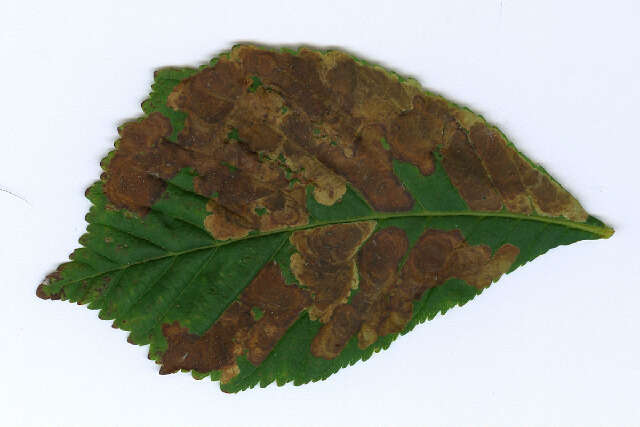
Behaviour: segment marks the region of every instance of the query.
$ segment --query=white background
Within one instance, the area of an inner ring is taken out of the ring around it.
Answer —
[[[383,1],[158,1],[110,1],[4,1],[0,13],[0,130],[0,242],[0,368],[0,426],[249,426],[390,426],[640,426],[640,273],[638,107],[640,103],[639,2],[469,0],[433,2]],[[43,277],[68,257],[85,228],[84,216],[89,207],[83,191],[100,175],[99,160],[111,149],[118,125],[139,115],[156,67],[171,65],[197,65],[241,41],[340,48],[418,79],[423,85],[469,107],[500,127],[524,152],[543,165],[582,202],[586,209],[617,229],[611,240],[589,241],[555,249],[503,279],[471,303],[418,328],[367,362],[343,370],[324,382],[297,387],[272,385],[232,395],[221,393],[216,382],[194,380],[187,374],[158,376],[158,367],[146,358],[147,349],[126,344],[126,333],[97,318],[97,313],[72,304],[37,300],[34,290]]]

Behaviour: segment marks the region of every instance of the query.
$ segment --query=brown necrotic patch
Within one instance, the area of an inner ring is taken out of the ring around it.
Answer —
[[[466,132],[456,123],[450,123],[445,130],[444,146],[442,151],[444,167],[452,183],[458,190],[463,198],[472,210],[496,211],[502,209],[502,200],[492,183],[480,159],[469,141]]]
[[[292,233],[290,241],[299,251],[291,256],[290,268],[298,281],[313,293],[313,304],[309,309],[309,317],[313,320],[319,319],[324,322],[328,321],[336,307],[345,303],[352,289],[356,288],[358,284],[358,277],[355,259],[356,251],[369,236],[375,227],[375,222],[370,221],[331,225]]]
[[[423,175],[429,175],[435,170],[433,152],[443,141],[443,132],[446,123],[452,120],[448,113],[449,108],[444,100],[422,96],[415,96],[413,100],[413,106],[411,110],[401,112],[389,125],[389,143],[394,156],[400,160],[417,165]]]
[[[150,207],[166,188],[166,182],[162,180],[173,176],[182,168],[192,163],[191,153],[165,140],[172,132],[170,120],[159,113],[154,113],[139,122],[127,124],[120,131],[120,138],[117,149],[106,171],[104,191],[114,205],[126,208],[141,215],[146,214]]]
[[[424,232],[411,250],[399,273],[398,264],[407,250],[408,242],[404,231],[391,227],[382,230],[373,235],[362,248],[358,256],[358,269],[361,277],[360,288],[349,304],[339,306],[328,321],[319,331],[312,343],[311,350],[315,356],[330,359],[335,358],[344,348],[352,337],[356,335],[359,348],[364,349],[376,342],[379,337],[402,331],[413,316],[413,302],[421,298],[425,291],[443,284],[451,278],[458,278],[479,289],[487,287],[509,269],[519,254],[519,249],[511,244],[504,244],[493,253],[487,245],[468,245],[459,230],[445,231],[431,229]]]
[[[493,183],[501,195],[504,203],[507,209],[512,212],[527,214],[532,213],[532,208],[528,194],[522,182],[517,168],[512,159],[506,142],[499,132],[486,126],[484,123],[476,123],[470,130],[470,139],[490,176]]]
[[[505,140],[502,134],[496,129],[488,125],[478,116],[464,109],[459,109],[452,112],[457,124],[451,124],[445,132],[445,146],[457,148],[464,146],[460,130],[467,134],[468,142],[477,156],[484,171],[485,175],[467,147],[451,156],[451,151],[444,159],[445,168],[453,183],[470,207],[482,210],[498,210],[498,198],[508,211],[527,215],[532,213],[545,216],[564,217],[573,221],[584,222],[589,216],[575,198],[538,167],[530,162]],[[465,172],[474,177],[475,185],[471,185],[463,178]],[[462,153],[471,160],[460,162]]]
[[[195,192],[211,200],[205,225],[215,238],[223,240],[243,237],[253,230],[269,231],[308,224],[304,189],[311,184],[316,202],[330,206],[341,199],[348,183],[360,192],[375,210],[388,212],[408,211],[414,207],[414,200],[394,174],[393,159],[412,163],[426,176],[434,171],[434,150],[440,149],[444,167],[452,182],[471,209],[497,211],[503,209],[522,214],[536,213],[584,221],[587,215],[575,200],[555,182],[524,159],[479,117],[421,89],[413,82],[401,81],[394,75],[378,67],[358,62],[345,53],[334,51],[324,53],[303,48],[296,53],[272,51],[251,46],[238,46],[211,66],[178,83],[167,98],[168,106],[185,114],[184,126],[175,144],[167,140],[172,131],[169,119],[157,113],[123,127],[119,144],[105,174],[105,192],[114,205],[144,215],[166,188],[166,182],[182,168],[189,167],[196,171]],[[389,152],[379,142],[384,139],[389,143]]]
[[[408,242],[405,232],[399,228],[389,227],[375,233],[363,246],[358,255],[358,268],[360,276],[360,281],[358,291],[353,297],[350,303],[338,306],[329,320],[320,330],[312,342],[311,351],[314,356],[330,359],[336,357],[343,349],[351,338],[361,327],[362,322],[372,310],[381,293],[397,281],[398,264],[408,247]]]
[[[588,214],[574,197],[546,174],[541,171],[530,163],[524,158],[512,147],[510,147],[509,154],[517,168],[523,183],[529,194],[538,214],[549,216],[563,216],[571,220],[581,222],[586,221]]]
[[[312,303],[308,292],[293,285],[286,285],[279,268],[275,262],[269,262],[244,290],[237,300],[232,303],[202,336],[193,334],[176,322],[163,325],[163,333],[169,346],[162,358],[161,374],[173,373],[181,369],[195,370],[199,372],[222,371],[221,381],[226,382],[238,374],[237,357],[243,355],[254,365],[261,364],[276,344],[305,308]],[[256,310],[262,314],[259,318],[255,315]]]

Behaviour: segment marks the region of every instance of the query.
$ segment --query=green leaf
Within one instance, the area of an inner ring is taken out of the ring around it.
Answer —
[[[194,378],[219,380],[223,391],[233,392],[274,382],[301,384],[326,378],[342,368],[366,359],[418,325],[467,302],[496,280],[554,247],[588,239],[608,238],[614,231],[586,212],[547,172],[524,157],[505,136],[479,116],[421,88],[417,83],[338,51],[277,51],[238,45],[201,68],[163,69],[157,72],[150,96],[142,105],[145,117],[122,126],[116,148],[101,162],[105,173],[86,193],[92,204],[82,246],[38,287],[37,295],[46,299],[60,299],[87,305],[118,328],[129,331],[129,343],[149,346],[149,357],[160,365],[160,374],[190,370]]]

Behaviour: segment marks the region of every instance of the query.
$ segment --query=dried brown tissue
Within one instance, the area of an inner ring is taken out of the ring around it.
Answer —
[[[479,289],[487,287],[509,269],[519,254],[519,248],[510,244],[504,244],[493,253],[487,245],[468,245],[459,230],[445,231],[431,229],[424,232],[409,253],[406,262],[398,272],[398,263],[408,250],[408,240],[404,231],[393,226],[376,232],[362,248],[358,256],[358,269],[362,279],[359,290],[348,304],[344,303],[336,308],[330,318],[314,338],[311,349],[315,356],[330,359],[336,358],[355,334],[359,348],[364,349],[375,343],[379,337],[403,331],[413,315],[413,302],[421,298],[426,290],[442,285],[450,278],[458,278]]]
[[[205,227],[219,241],[244,237],[254,230],[264,232],[309,225],[305,188],[312,184],[315,201],[331,207],[345,194],[347,183],[359,191],[375,210],[385,212],[411,211],[415,202],[392,171],[394,159],[414,164],[424,176],[435,170],[434,150],[439,148],[444,169],[468,206],[475,211],[507,211],[525,215],[563,216],[574,221],[585,221],[588,215],[571,195],[517,152],[500,133],[477,116],[425,92],[414,83],[404,81],[378,67],[361,64],[345,53],[302,49],[296,54],[272,51],[249,46],[238,46],[211,66],[178,84],[168,97],[167,106],[186,114],[184,126],[175,143],[168,140],[173,130],[169,119],[158,112],[121,128],[119,145],[103,176],[105,193],[112,204],[144,216],[166,188],[166,182],[187,166],[197,171],[193,190],[208,199]],[[291,258],[291,270],[303,288],[286,285],[276,264],[269,263],[240,296],[201,337],[175,322],[162,326],[169,347],[162,359],[161,374],[189,368],[202,372],[221,370],[223,383],[238,374],[237,357],[243,353],[252,364],[260,364],[284,332],[305,308],[311,319],[324,322],[310,349],[315,356],[334,359],[354,335],[362,349],[371,345],[381,336],[401,331],[412,316],[413,302],[427,290],[455,276],[480,289],[487,286],[510,268],[520,249],[505,243],[492,254],[486,245],[467,245],[459,231],[427,230],[410,250],[404,230],[388,227],[373,234],[375,222],[340,224],[294,232],[290,238],[297,251]],[[250,313],[257,307],[266,314],[257,321]],[[263,84],[255,90],[248,90],[257,76]],[[400,270],[396,267],[408,250],[407,261]],[[390,144],[387,151],[380,142],[383,138]]]
[[[362,64],[340,51],[320,52],[302,48],[297,54],[273,51],[250,46],[236,46],[228,56],[221,56],[215,64],[180,82],[169,95],[167,105],[186,114],[185,125],[174,144],[167,139],[173,131],[169,119],[155,112],[138,122],[122,127],[119,146],[106,171],[104,191],[114,205],[145,215],[165,189],[167,181],[184,167],[196,169],[195,191],[210,199],[205,226],[215,238],[222,240],[244,237],[252,230],[271,231],[309,224],[304,188],[311,183],[316,202],[331,206],[345,194],[347,182],[360,192],[375,210],[387,212],[401,212],[413,209],[414,201],[393,172],[393,159],[412,163],[426,176],[434,172],[434,150],[440,147],[445,171],[471,210],[498,211],[504,208],[515,213],[565,217],[575,221],[586,221],[587,214],[570,194],[520,155],[501,135],[477,116],[425,92],[414,82],[404,81],[378,67]],[[255,90],[248,90],[257,76],[263,84]],[[391,150],[385,150],[380,141],[384,137]]]
[[[193,370],[200,372],[220,371],[222,383],[228,382],[239,373],[237,358],[242,354],[254,365],[260,365],[287,330],[298,317],[302,310],[311,305],[311,298],[308,292],[296,286],[286,284],[280,269],[275,262],[269,262],[258,274],[235,301],[228,307],[205,333],[200,336],[189,332],[188,328],[182,326],[176,321],[164,324],[162,329],[169,347],[162,356],[160,374],[168,374],[183,369]],[[264,313],[257,321],[252,311],[257,308]]]

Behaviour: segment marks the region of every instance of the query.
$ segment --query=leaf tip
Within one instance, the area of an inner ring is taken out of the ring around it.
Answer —
[[[602,238],[607,239],[608,239],[614,235],[615,231],[612,227],[606,226],[605,225],[602,229],[601,234]]]

